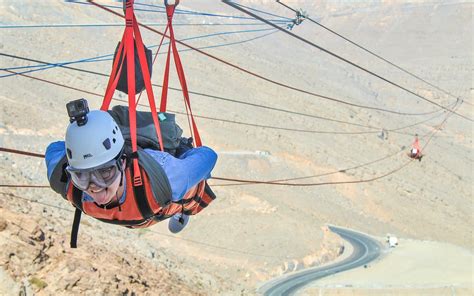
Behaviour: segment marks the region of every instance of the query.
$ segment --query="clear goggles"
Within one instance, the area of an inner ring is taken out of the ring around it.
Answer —
[[[73,184],[79,189],[84,191],[88,189],[91,183],[93,183],[97,186],[101,188],[105,188],[110,186],[116,179],[118,175],[122,172],[120,164],[120,160],[114,159],[98,167],[93,168],[89,169],[76,169],[70,166],[66,167],[66,171],[70,174]]]

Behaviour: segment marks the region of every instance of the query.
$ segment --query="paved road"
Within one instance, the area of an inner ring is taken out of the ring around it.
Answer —
[[[381,250],[381,246],[379,242],[372,238],[366,235],[346,229],[333,226],[329,226],[330,230],[338,234],[353,246],[353,253],[348,257],[341,261],[324,267],[307,269],[299,272],[272,280],[263,285],[258,292],[266,296],[287,295],[294,295],[296,291],[316,280],[339,272],[355,268],[366,264],[377,258],[380,254]]]

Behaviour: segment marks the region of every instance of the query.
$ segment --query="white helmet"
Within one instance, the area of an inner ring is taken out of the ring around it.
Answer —
[[[124,143],[124,139],[118,126],[112,117],[108,112],[97,110],[93,110],[87,114],[87,123],[78,127],[77,121],[72,122],[67,129],[65,142],[69,166],[75,169],[90,169],[101,165],[117,157],[122,150]]]

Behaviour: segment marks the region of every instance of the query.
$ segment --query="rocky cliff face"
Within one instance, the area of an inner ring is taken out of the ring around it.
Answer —
[[[1,295],[31,295],[31,291],[38,295],[62,295],[66,294],[87,295],[201,295],[208,294],[202,285],[183,281],[180,275],[167,269],[164,264],[156,264],[157,260],[151,260],[130,249],[117,249],[113,244],[113,238],[107,242],[98,242],[86,236],[82,235],[79,249],[69,249],[69,238],[63,233],[59,233],[55,230],[54,223],[33,214],[21,214],[10,211],[2,207],[0,211],[0,235],[1,239],[0,260],[4,285],[0,289]]]

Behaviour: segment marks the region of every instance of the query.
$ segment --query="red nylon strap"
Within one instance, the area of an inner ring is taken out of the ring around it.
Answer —
[[[419,151],[421,151],[419,143],[419,140],[417,136],[413,144],[413,148],[415,148]]]
[[[120,57],[124,52],[123,39],[122,37],[122,42],[120,42],[116,57],[114,61],[112,70],[109,79],[102,105],[100,109],[103,111],[107,111],[109,109],[110,103],[118,82],[122,69],[123,64],[124,62],[124,58],[120,61]],[[120,66],[118,68],[119,60],[120,62]]]
[[[192,127],[191,131],[193,135],[196,147],[202,146],[201,140],[195,120],[193,115],[186,81],[184,71],[179,55],[176,45],[176,42],[172,25],[172,19],[174,12],[176,6],[166,6],[166,10],[168,19],[168,24],[170,32],[170,44],[172,48],[175,64],[178,76],[183,93],[186,109],[188,116],[188,120],[191,119]],[[161,106],[163,106],[163,96],[162,98]],[[165,75],[169,75],[169,73],[165,71]],[[170,50],[167,54],[169,55]],[[165,85],[162,86],[165,87]],[[166,100],[165,103],[166,106]]]
[[[171,43],[169,43],[167,56],[165,69],[162,88],[162,93],[160,107],[160,112],[166,112],[167,102],[168,89],[169,81],[169,75],[170,61],[171,47]],[[170,24],[170,22],[168,22],[168,27]]]
[[[136,94],[135,89],[135,75],[134,50],[133,25],[134,19],[133,4],[134,0],[128,0],[126,3],[126,7],[125,16],[126,26],[124,34],[125,48],[125,53],[127,61],[127,73],[128,95],[129,109],[130,131],[132,150],[132,154],[136,155],[137,150],[136,119],[136,105],[135,98]],[[138,186],[143,185],[137,157],[133,157],[133,162],[134,178],[133,182],[134,186]]]
[[[163,42],[166,35],[168,31],[168,26],[166,26],[164,33],[161,39],[160,43],[153,59],[152,66],[154,65],[157,58]],[[142,92],[140,92],[139,96],[136,102],[137,105],[139,105],[140,97],[141,99]]]
[[[162,89],[162,93],[160,107],[160,112],[166,112],[167,104],[167,100],[169,84],[169,74],[170,64],[171,46],[171,42],[169,42],[167,56],[165,67],[163,82]],[[172,18],[174,13],[175,7],[174,5],[170,9],[169,14],[167,9],[167,25],[166,29],[170,28],[172,25]],[[166,31],[163,35],[163,38],[166,34]]]
[[[128,95],[129,110],[130,130],[132,149],[132,155],[136,156],[137,148],[136,119],[136,104],[135,99],[136,95],[135,86],[135,58],[134,51],[135,47],[134,36],[134,29],[138,27],[134,14],[133,7],[134,0],[127,0],[125,4],[125,30],[114,61],[111,73],[102,105],[101,110],[106,111],[109,109],[110,103],[122,71],[123,63],[127,63],[127,73]],[[144,74],[145,84],[148,83],[147,92],[150,99],[150,94],[153,101],[153,93],[148,91],[151,86],[150,77],[148,69],[146,65],[146,57],[144,57],[144,46],[138,31],[137,46],[141,69]],[[134,179],[133,182],[134,186],[139,186],[143,184],[138,162],[138,158],[134,157],[133,162]],[[119,60],[122,56],[122,61]],[[161,140],[161,133],[159,138]]]
[[[158,119],[152,86],[151,83],[151,79],[149,71],[145,54],[145,51],[140,32],[137,23],[135,16],[134,17],[134,21],[133,26],[137,43],[137,47],[140,65],[142,72],[146,90],[153,121],[160,146],[160,150],[164,152],[164,146],[163,146],[161,130]]]

